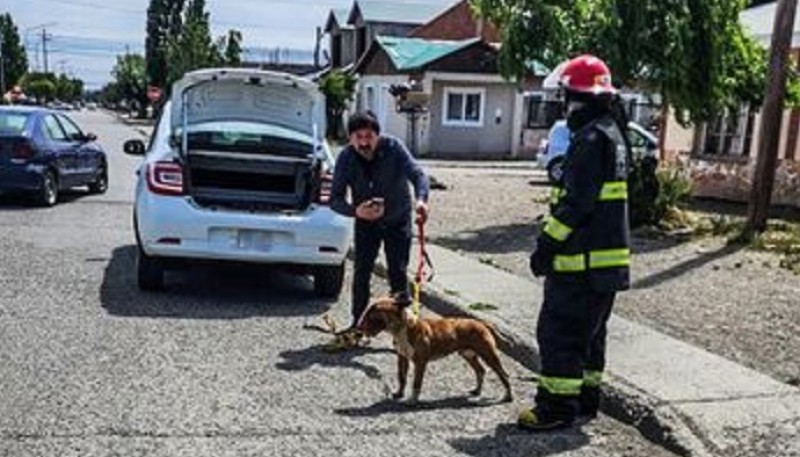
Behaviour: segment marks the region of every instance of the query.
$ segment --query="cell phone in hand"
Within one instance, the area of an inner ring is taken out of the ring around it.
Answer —
[[[382,198],[372,198],[371,201],[370,206],[377,207],[383,207],[384,205],[384,199]]]

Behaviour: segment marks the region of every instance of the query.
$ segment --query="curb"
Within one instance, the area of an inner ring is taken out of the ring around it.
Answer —
[[[646,393],[627,385],[623,380],[607,372],[601,407],[601,412],[625,424],[636,428],[645,439],[682,457],[709,457],[716,455],[708,449],[715,447],[694,432],[690,421],[671,408]],[[438,314],[454,317],[465,317],[478,319],[493,325],[500,337],[498,343],[500,350],[518,363],[535,372],[539,371],[539,359],[538,348],[528,343],[507,325],[490,314],[470,310],[467,302],[456,295],[443,290],[431,283],[427,283],[421,293],[421,298],[426,307]],[[387,270],[379,258],[375,265],[374,273],[382,278],[387,278]],[[353,261],[352,250],[349,259]]]

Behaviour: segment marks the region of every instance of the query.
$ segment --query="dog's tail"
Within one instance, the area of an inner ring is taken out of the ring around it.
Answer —
[[[482,321],[486,326],[489,330],[494,338],[507,346],[515,346],[514,342],[500,333],[496,325],[490,322]]]

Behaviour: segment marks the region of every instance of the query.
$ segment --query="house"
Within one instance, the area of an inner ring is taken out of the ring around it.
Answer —
[[[429,39],[452,40],[461,40],[478,37],[489,43],[499,43],[501,39],[500,33],[495,26],[481,18],[475,16],[468,1],[458,1],[429,21],[411,32],[410,37]]]
[[[348,67],[358,61],[370,46],[377,35],[405,37],[420,26],[426,23],[444,8],[456,0],[430,0],[426,2],[411,3],[394,0],[355,0],[350,10],[334,9],[330,11],[324,29],[329,39],[329,50],[330,64],[332,68]]]
[[[671,115],[665,135],[665,155],[689,171],[693,185],[693,194],[697,196],[744,202],[748,201],[757,160],[761,117],[753,107],[741,106],[737,111],[721,114],[710,121],[691,128],[685,128],[679,125]],[[800,109],[786,110],[783,116],[774,190],[772,202],[778,205],[800,206]],[[745,10],[740,17],[742,24],[766,47],[770,47],[776,3],[772,2]],[[796,63],[800,61],[800,14],[795,21],[791,53]]]
[[[539,139],[545,136],[551,123],[547,122],[545,104],[551,95],[538,91],[525,90],[540,87],[547,70],[538,65],[539,71],[522,84],[505,80],[498,71],[499,34],[496,28],[474,15],[467,0],[462,0],[443,8],[427,22],[416,27],[405,37],[378,34],[353,69],[359,78],[357,109],[374,111],[384,127],[384,131],[405,140],[417,154],[447,158],[503,158],[532,156]],[[425,102],[424,112],[411,114],[397,111],[395,98],[389,93],[390,87],[401,84],[412,84],[418,87]]]
[[[329,14],[323,32],[328,35],[329,41],[329,50],[328,57],[331,68],[339,68],[346,67],[354,63],[356,59],[355,36],[355,29],[347,23],[348,15],[348,9],[332,9]]]

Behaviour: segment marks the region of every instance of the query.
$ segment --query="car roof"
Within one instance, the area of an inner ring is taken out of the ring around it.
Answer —
[[[0,106],[0,112],[26,113],[27,114],[44,114],[53,113],[53,111],[47,108],[38,106],[16,105],[7,105],[5,106]]]

